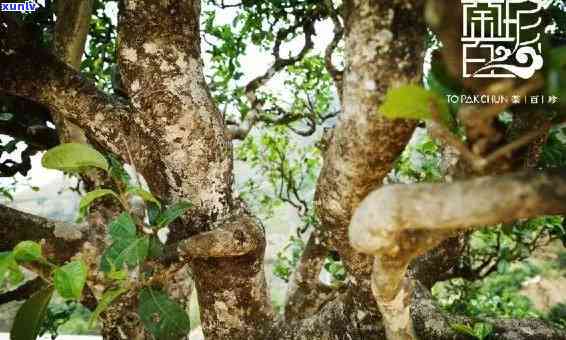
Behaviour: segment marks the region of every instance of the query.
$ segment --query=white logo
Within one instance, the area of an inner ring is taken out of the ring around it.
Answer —
[[[464,78],[512,78],[517,77],[525,79],[532,77],[535,72],[543,68],[543,61],[541,49],[541,31],[539,27],[542,23],[541,9],[549,7],[553,0],[461,0],[463,7],[463,33],[462,40],[463,66],[462,73]]]

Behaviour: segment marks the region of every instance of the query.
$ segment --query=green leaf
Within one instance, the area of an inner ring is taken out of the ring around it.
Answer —
[[[158,237],[154,236],[153,236],[151,237],[150,238],[149,245],[149,249],[148,256],[151,258],[157,258],[163,254],[164,250],[163,244],[161,242]]]
[[[160,207],[152,203],[149,203],[147,206],[147,213],[150,226],[151,225],[155,225],[156,221],[157,218],[160,212]]]
[[[14,257],[13,252],[0,252],[0,287],[2,287],[6,276],[9,275],[12,284],[16,284],[23,280],[23,275]]]
[[[159,207],[161,209],[161,205],[159,201],[154,197],[152,193],[143,189],[139,187],[129,187],[127,190],[128,193],[136,195],[142,198],[144,201],[153,203]]]
[[[108,155],[108,158],[110,166],[110,174],[113,179],[124,184],[128,184],[130,182],[131,178],[125,169],[120,161],[113,155]]]
[[[101,270],[107,273],[122,270],[124,263],[131,267],[142,263],[148,255],[149,249],[149,236],[137,237],[136,232],[136,227],[133,220],[129,214],[124,212],[111,222],[109,228],[109,232],[113,242],[105,251],[101,260]]]
[[[18,262],[30,262],[35,261],[44,262],[45,260],[42,255],[42,251],[41,247],[37,242],[31,241],[22,241],[15,246],[13,250],[14,259]]]
[[[110,223],[109,228],[109,233],[111,237],[114,241],[126,239],[136,239],[136,227],[134,222],[131,216],[128,213],[124,212],[115,219]]]
[[[141,238],[116,240],[112,245],[105,250],[101,260],[101,270],[104,272],[109,272],[114,267],[117,269],[121,269],[125,263],[129,267],[133,267],[142,263],[148,255],[149,245],[149,237],[139,237]]]
[[[450,324],[451,328],[457,332],[463,334],[474,336],[474,334],[473,330],[470,326],[463,324]]]
[[[564,101],[562,100],[566,95],[566,47],[562,46],[551,49],[547,54],[545,62],[546,66],[546,78],[545,80],[546,94],[553,96],[557,96],[559,100],[558,104],[564,106]]]
[[[157,340],[176,339],[186,335],[190,330],[190,320],[185,310],[178,304],[169,298],[166,293],[149,288],[141,289],[139,296],[139,316],[146,329],[154,335]]]
[[[111,304],[114,300],[127,291],[129,290],[124,287],[118,287],[120,288],[115,288],[105,291],[98,303],[96,308],[91,315],[89,322],[89,328],[91,328],[95,325],[96,321],[101,313],[105,311]]]
[[[9,271],[9,275],[8,275],[10,283],[13,285],[17,285],[24,281],[25,277],[19,266],[16,266]]]
[[[10,266],[12,262],[15,263],[12,252],[0,252],[0,287],[2,287],[4,280],[5,277],[9,270]]]
[[[72,261],[54,270],[53,275],[54,284],[57,291],[62,298],[69,300],[79,300],[82,294],[82,291],[86,282],[87,276],[87,268],[84,262],[81,260],[79,261]]]
[[[176,219],[184,214],[192,205],[190,202],[182,201],[174,204],[170,206],[164,211],[159,214],[155,219],[155,226],[159,228],[164,227],[168,225]]]
[[[117,198],[119,197],[113,190],[107,189],[98,189],[89,192],[81,198],[79,206],[79,214],[82,218],[87,215],[89,206],[97,199],[104,197],[104,196],[111,195]]]
[[[90,167],[96,167],[108,171],[108,163],[105,157],[99,152],[93,148],[85,144],[77,143],[70,143],[66,144],[62,144],[47,151],[42,158],[42,166],[49,169],[54,169],[69,172],[80,172]]]
[[[480,340],[483,340],[487,338],[493,331],[494,330],[492,325],[487,323],[481,322],[479,322],[474,324],[473,331],[474,335]]]
[[[37,337],[46,314],[48,305],[55,289],[52,286],[39,291],[30,297],[19,309],[14,320],[10,334],[10,340],[35,340]]]
[[[450,114],[449,107],[446,100],[442,98],[436,93],[416,85],[403,85],[389,90],[386,95],[384,101],[380,107],[379,112],[389,119],[405,118],[406,119],[433,119],[433,110],[437,111],[439,118],[445,121]]]
[[[112,263],[110,263],[111,267],[110,272],[109,270],[106,274],[107,279],[108,279],[112,281],[121,282],[127,279],[128,276],[128,272],[123,270],[116,270],[115,266],[112,266]]]

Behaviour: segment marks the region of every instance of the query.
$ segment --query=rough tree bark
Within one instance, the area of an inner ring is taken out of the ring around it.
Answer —
[[[53,113],[81,127],[96,147],[109,151],[130,162],[144,177],[153,193],[166,203],[189,199],[194,207],[171,227],[168,243],[179,250],[176,255],[158,264],[163,273],[188,264],[197,290],[203,329],[206,339],[384,339],[386,331],[391,339],[406,339],[415,332],[426,340],[435,336],[423,313],[439,313],[428,304],[429,296],[415,293],[412,316],[408,307],[401,310],[401,314],[380,313],[372,289],[389,300],[402,287],[397,281],[385,287],[380,284],[387,276],[371,278],[373,255],[383,249],[376,263],[378,276],[384,274],[383,263],[392,265],[398,282],[402,281],[409,262],[387,261],[396,247],[398,227],[394,212],[385,224],[374,225],[370,211],[361,203],[370,192],[379,187],[412,134],[415,122],[386,120],[376,111],[387,89],[401,83],[420,81],[425,29],[422,0],[348,0],[344,2],[344,27],[336,30],[337,37],[344,34],[346,45],[346,69],[331,72],[340,90],[343,111],[330,139],[316,191],[316,209],[323,228],[314,232],[301,261],[289,299],[286,318],[277,318],[272,309],[264,271],[265,230],[238,200],[233,199],[233,173],[231,139],[244,137],[253,125],[253,121],[241,131],[227,129],[222,115],[214,104],[204,79],[199,27],[200,0],[165,1],[143,0],[125,0],[120,3],[118,45],[118,60],[123,86],[129,98],[127,102],[101,93],[76,71],[77,46],[85,42],[71,42],[61,33],[57,57],[21,37],[24,33],[11,23],[0,28],[0,64],[10,66],[0,68],[0,93],[27,98],[44,105]],[[14,216],[0,226],[1,246],[5,250],[22,238],[42,238],[58,247],[58,230],[69,225],[50,222],[6,208],[0,211],[3,216]],[[124,296],[103,315],[103,334],[106,339],[147,339],[134,312],[137,302],[133,292]],[[338,252],[348,272],[348,281],[344,290],[333,290],[328,297],[314,297],[306,291],[310,289],[328,294],[317,280],[325,256],[331,249]],[[441,251],[420,259],[411,272],[418,284],[426,281],[427,288],[433,284],[430,267],[448,268],[451,263],[441,263],[450,252]],[[425,247],[410,249],[411,259],[449,235],[451,231],[432,236],[410,230],[411,237],[429,242]],[[536,188],[527,187],[514,198],[536,193],[560,200],[565,192],[547,190],[546,182],[541,180]],[[348,226],[357,208],[353,226],[369,237],[362,240],[353,235],[355,249],[348,241]],[[76,8],[71,11],[77,20],[67,32],[84,31],[84,12]],[[541,339],[561,339],[557,332],[546,333],[546,324],[536,329]],[[534,205],[528,214],[509,215],[517,218],[548,211]],[[393,187],[382,191],[407,198],[404,189]],[[304,51],[310,47],[311,23],[304,23],[307,36]],[[27,222],[39,233],[19,232]],[[497,323],[503,331],[512,329],[516,324]],[[459,183],[451,187],[425,188],[457,191]],[[483,179],[478,185],[506,184]],[[372,208],[377,194],[372,194],[366,200]],[[405,325],[411,316],[416,320],[409,330]],[[525,176],[508,178],[510,186]],[[440,202],[430,201],[432,208],[443,208]],[[340,36],[326,54],[327,62]],[[560,180],[560,175],[544,174],[553,180]],[[402,233],[414,224],[401,224]],[[393,202],[386,201],[383,206],[397,208]],[[387,305],[380,304],[381,312],[388,312]],[[431,221],[425,227],[441,228]],[[401,328],[394,325],[401,318],[404,323]]]

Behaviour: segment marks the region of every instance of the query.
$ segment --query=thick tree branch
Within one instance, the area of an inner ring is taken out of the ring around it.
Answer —
[[[409,279],[405,276],[408,265],[416,257],[431,249],[447,238],[453,235],[455,230],[490,225],[549,214],[560,214],[566,211],[563,203],[566,196],[566,170],[548,170],[540,173],[525,172],[495,177],[485,177],[451,183],[435,184],[391,185],[375,191],[362,202],[353,217],[350,227],[350,241],[355,248],[362,252],[375,255],[374,267],[372,277],[372,290],[381,310],[394,317],[386,317],[395,328],[388,328],[388,336],[393,339],[412,339],[412,327],[408,314],[411,289]]]
[[[228,245],[230,249],[239,251],[241,256],[232,252],[224,257],[223,250],[214,245],[212,254],[205,249],[196,251],[198,256],[190,259],[191,266],[197,291],[204,335],[208,339],[263,339],[271,326],[275,317],[269,300],[263,263],[265,247],[265,240],[263,228],[256,219],[250,216],[244,211],[236,211],[224,220],[216,222],[218,227],[227,226],[233,230],[248,231],[241,233],[260,237],[253,242],[243,243],[258,245],[253,248],[245,245],[243,250],[238,248],[240,236],[235,233],[229,238],[236,243]],[[212,241],[218,240],[214,236]]]
[[[29,46],[15,50],[7,46],[2,46],[0,41],[0,64],[5,65],[0,70],[0,93],[23,97],[43,104],[53,112],[61,112],[67,118],[83,128],[103,147],[114,153],[124,156],[125,152],[122,143],[122,137],[132,129],[133,121],[130,108],[125,104],[101,92],[91,83],[83,78],[75,70],[56,59],[53,55],[42,49]]]
[[[437,184],[391,185],[375,191],[367,197],[356,211],[350,226],[350,239],[355,248],[369,254],[381,254],[393,257],[398,256],[412,241],[404,237],[407,230],[427,230],[438,231],[486,226],[549,214],[560,214],[566,212],[566,207],[563,203],[566,196],[566,170],[553,170],[541,172],[523,172],[502,176],[483,177],[465,181]]]
[[[338,339],[342,340],[353,339],[385,339],[385,331],[380,316],[363,309],[358,308],[354,291],[351,289],[339,295],[334,299],[326,303],[313,315],[309,317],[291,321],[285,319],[281,319],[274,326],[269,334],[265,339],[292,340],[301,339]]]
[[[124,89],[130,97],[133,105],[137,111],[139,122],[150,139],[133,137],[130,141],[135,147],[136,168],[145,178],[153,192],[166,201],[190,200],[194,205],[185,222],[193,227],[180,230],[173,226],[170,240],[179,240],[198,230],[203,231],[207,229],[207,219],[220,218],[229,211],[231,200],[232,167],[231,146],[226,136],[223,118],[214,104],[203,75],[203,64],[200,56],[199,1],[184,0],[158,3],[150,0],[125,0],[119,14],[118,37],[118,62]],[[189,215],[193,216],[191,223],[187,220]]]
[[[75,254],[85,237],[85,233],[84,226],[55,221],[16,210],[0,204],[0,214],[2,222],[0,224],[0,251],[6,251],[10,250],[19,242],[25,240],[31,240],[38,241],[45,240],[44,249],[49,256],[62,261],[69,258]]]
[[[318,216],[328,233],[330,246],[337,250],[349,274],[354,277],[353,286],[357,298],[353,300],[357,308],[377,317],[379,312],[371,291],[370,280],[372,258],[356,251],[348,243],[347,228],[354,210],[365,196],[374,188],[380,185],[413,133],[415,123],[401,120],[392,121],[383,117],[376,111],[389,87],[395,84],[419,81],[424,45],[425,24],[422,15],[423,1],[418,0],[401,2],[385,1],[352,0],[344,2],[344,15],[346,62],[343,84],[342,111],[326,152],[315,195],[315,205]]]
[[[54,54],[61,60],[69,65],[76,70],[79,70],[86,40],[88,33],[94,0],[85,0],[83,1],[60,1],[56,3],[56,10],[57,20],[55,24],[54,35]],[[54,111],[52,114],[56,124],[62,141],[67,143],[72,142],[86,143],[87,141],[85,134],[80,128],[65,119],[64,112]]]
[[[84,47],[88,33],[89,26],[94,0],[85,0],[81,1],[60,1],[56,3],[57,7],[56,10],[57,18],[54,35],[55,35],[54,44],[55,54],[74,68],[77,69],[79,68],[84,51]]]

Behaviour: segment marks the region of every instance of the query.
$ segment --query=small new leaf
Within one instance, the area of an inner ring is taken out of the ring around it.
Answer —
[[[68,143],[66,144],[62,144],[47,151],[42,158],[42,166],[49,169],[53,169],[75,173],[83,171],[87,168],[92,167],[99,168],[108,171],[109,166],[105,157],[99,152],[93,148],[85,144],[77,143]]]
[[[101,198],[108,195],[111,195],[117,198],[119,197],[113,190],[107,189],[98,189],[89,192],[81,198],[79,206],[79,213],[80,217],[86,216],[88,212],[88,209],[93,202],[97,199]]]
[[[379,109],[380,113],[387,118],[392,119],[404,118],[405,119],[433,119],[435,112],[444,122],[450,115],[449,107],[446,101],[441,98],[437,93],[416,85],[403,85],[389,90],[386,95],[384,101]]]
[[[158,228],[166,227],[167,226],[176,219],[184,214],[192,205],[190,202],[182,201],[174,204],[170,206],[164,211],[159,214],[155,219],[155,226]]]
[[[39,291],[30,297],[19,309],[14,320],[10,334],[10,340],[35,340],[37,337],[46,314],[48,305],[55,289],[52,286]]]
[[[42,251],[41,247],[37,242],[31,241],[22,241],[15,246],[13,250],[14,259],[19,263],[36,261],[40,262],[44,262],[45,260],[42,255]]]
[[[120,161],[114,156],[109,154],[108,158],[110,170],[109,171],[112,178],[119,182],[124,184],[128,184],[130,182],[131,178]]]
[[[169,298],[165,292],[149,288],[143,288],[139,295],[139,309],[138,313],[143,324],[148,331],[153,334],[157,340],[176,339],[180,338],[185,335],[190,331],[190,323],[188,315],[182,307],[174,301]]]
[[[119,287],[111,289],[105,291],[98,303],[96,308],[91,315],[89,322],[89,328],[93,328],[100,314],[106,310],[114,300],[127,291],[128,289],[124,287]]]
[[[470,326],[463,324],[456,323],[450,325],[453,330],[459,333],[468,335],[473,336],[474,336],[474,332],[472,328]]]
[[[82,294],[82,291],[86,282],[87,276],[87,269],[85,264],[82,260],[70,262],[56,269],[53,273],[54,286],[61,297],[67,300],[79,300]]]
[[[161,204],[160,204],[159,200],[156,199],[151,192],[145,190],[139,187],[130,187],[127,189],[127,193],[139,196],[140,197],[146,202],[150,202],[155,204],[160,208],[161,208]]]

